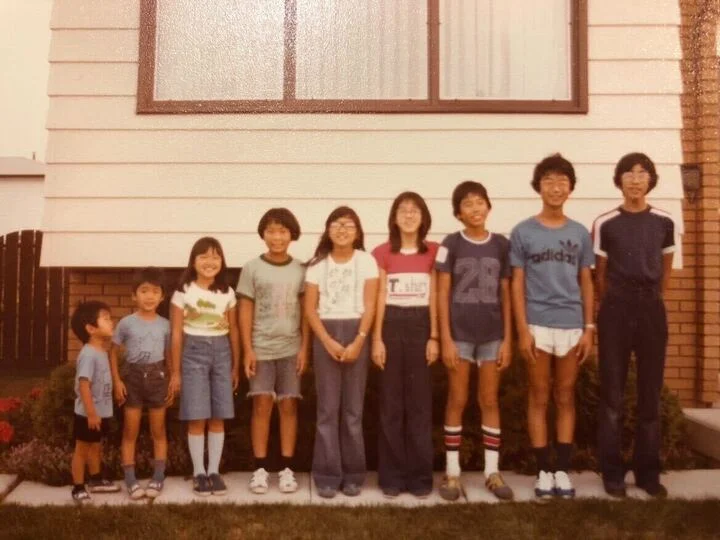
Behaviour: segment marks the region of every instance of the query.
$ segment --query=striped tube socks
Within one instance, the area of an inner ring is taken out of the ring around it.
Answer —
[[[461,441],[462,426],[450,426],[444,425],[444,439],[446,451],[446,474],[450,477],[459,477],[461,472],[459,460],[459,452]]]
[[[484,450],[484,456],[485,466],[484,473],[486,477],[494,473],[498,473],[499,459],[499,450],[501,442],[501,430],[498,428],[494,428],[482,425],[482,430]]]

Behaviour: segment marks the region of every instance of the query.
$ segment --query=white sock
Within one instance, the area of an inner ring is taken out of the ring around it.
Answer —
[[[215,474],[219,474],[219,466],[224,444],[225,432],[208,432],[208,467],[207,471],[208,475]]]
[[[204,465],[205,435],[196,435],[188,434],[188,445],[193,465],[193,476],[205,475],[206,471]]]
[[[459,460],[459,451],[446,451],[446,472],[447,476],[460,476],[461,470]]]
[[[461,472],[459,457],[459,449],[462,430],[462,426],[449,426],[445,425],[444,430],[446,453],[446,476],[460,476]]]
[[[499,457],[499,450],[488,448],[488,441],[484,440],[485,449],[484,452],[484,458],[485,464],[484,473],[486,477],[494,473],[498,473]],[[496,436],[499,441],[500,437],[501,431],[499,428],[494,428],[482,425],[482,429],[484,438],[485,439],[487,435]]]

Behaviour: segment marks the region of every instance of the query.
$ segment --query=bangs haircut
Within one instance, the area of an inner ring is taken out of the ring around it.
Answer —
[[[550,173],[554,173],[566,176],[570,182],[570,190],[573,192],[576,184],[576,175],[573,165],[559,153],[555,153],[545,158],[535,166],[531,185],[535,192],[540,193],[540,183],[543,177]]]
[[[166,282],[164,273],[162,269],[155,267],[146,267],[134,273],[133,278],[132,287],[133,293],[136,293],[138,289],[142,284],[147,283],[161,288],[163,295],[166,293],[165,282]]]
[[[417,245],[418,253],[426,253],[428,249],[425,239],[431,227],[432,221],[430,212],[424,199],[417,192],[406,191],[397,196],[393,202],[390,211],[388,219],[389,240],[392,253],[398,253],[401,248],[401,234],[399,226],[397,224],[397,213],[401,204],[405,202],[411,202],[419,209],[421,216],[421,222],[417,234]]]
[[[307,266],[313,266],[319,263],[329,255],[333,247],[329,234],[330,225],[334,222],[342,218],[348,218],[352,220],[356,227],[356,235],[352,248],[364,251],[364,232],[358,215],[353,209],[347,206],[340,206],[332,211],[326,220],[324,231],[319,240],[318,245],[312,258],[307,262]]]
[[[264,238],[264,231],[272,224],[277,224],[284,227],[290,231],[292,241],[298,240],[301,234],[301,228],[296,218],[292,212],[286,208],[271,208],[261,218],[258,225],[258,233],[261,238]]]
[[[177,291],[184,292],[185,287],[197,279],[197,273],[195,269],[195,260],[197,256],[205,253],[209,250],[215,251],[221,258],[221,268],[219,272],[215,277],[213,283],[209,285],[209,290],[214,291],[227,292],[230,288],[228,281],[228,271],[224,254],[222,247],[219,241],[213,237],[203,237],[196,241],[191,250],[187,268],[184,270],[177,287]]]
[[[644,170],[648,172],[650,176],[649,185],[647,193],[653,190],[657,185],[658,177],[654,163],[646,154],[638,152],[634,152],[625,155],[620,159],[615,168],[614,177],[614,183],[616,187],[621,188],[622,182],[621,178],[624,173],[630,172],[635,165],[640,165]]]
[[[466,180],[456,186],[452,195],[452,202],[453,212],[456,217],[460,214],[460,208],[463,199],[472,194],[479,196],[484,199],[490,209],[492,208],[492,205],[485,187],[481,183],[474,181]]]
[[[86,301],[78,304],[71,317],[71,328],[76,337],[84,344],[88,343],[90,336],[86,328],[87,325],[98,327],[97,322],[101,311],[106,311],[111,314],[110,308],[106,303],[99,301]]]

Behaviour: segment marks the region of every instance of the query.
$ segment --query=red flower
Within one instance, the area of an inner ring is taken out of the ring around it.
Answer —
[[[0,421],[0,443],[9,443],[12,439],[14,435],[14,428],[9,422],[5,421]]]
[[[22,400],[18,398],[14,397],[8,398],[0,398],[0,413],[4,413],[9,412],[17,408],[22,404]]]

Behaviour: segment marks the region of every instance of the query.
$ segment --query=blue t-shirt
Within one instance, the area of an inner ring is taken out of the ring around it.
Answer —
[[[472,240],[461,231],[449,235],[444,239],[437,253],[435,267],[438,272],[447,272],[451,274],[450,311],[451,332],[454,340],[478,344],[499,340],[504,338],[501,279],[510,277],[510,268],[508,262],[509,241],[503,236],[490,233],[484,241]]]
[[[170,328],[168,320],[158,315],[152,320],[145,320],[134,313],[121,319],[114,332],[112,340],[116,345],[123,345],[126,349],[126,362],[134,364],[148,364],[165,360],[165,352],[169,344]]]
[[[75,414],[87,417],[88,415],[80,396],[79,385],[80,378],[89,380],[93,402],[97,413],[101,418],[109,418],[113,416],[112,393],[112,379],[108,356],[107,352],[99,350],[89,344],[85,344],[80,351],[76,364],[75,387],[76,398],[74,410]]]
[[[525,275],[525,289],[527,320],[529,324],[553,328],[563,328],[567,329],[582,328],[584,323],[583,307],[579,279],[579,269],[592,266],[594,259],[591,237],[588,230],[581,224],[569,218],[561,228],[549,228],[540,223],[535,216],[518,223],[513,229],[510,237],[511,251],[510,260],[513,267],[523,268]]]

